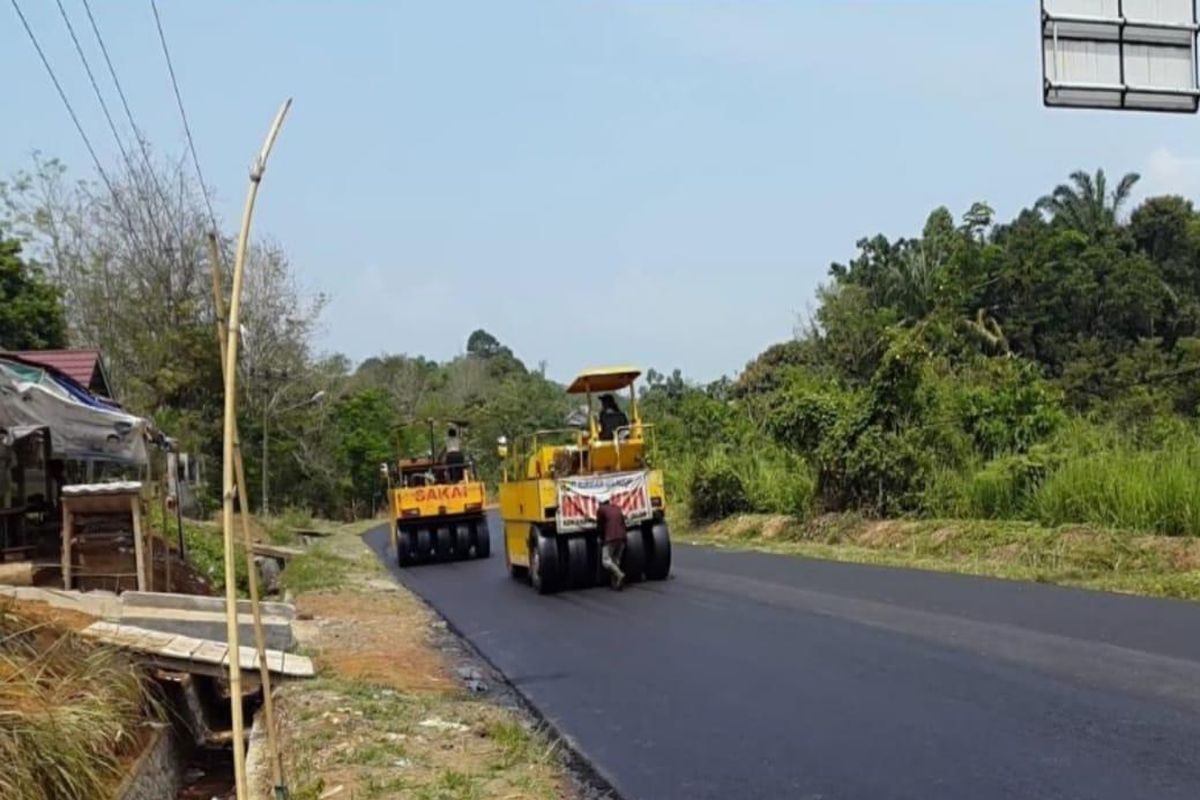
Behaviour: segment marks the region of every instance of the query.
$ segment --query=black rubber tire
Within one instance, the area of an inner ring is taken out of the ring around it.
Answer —
[[[593,586],[603,586],[608,584],[610,576],[602,564],[601,549],[602,545],[599,534],[592,533],[586,536],[589,565]]]
[[[475,549],[475,556],[478,558],[490,558],[490,535],[488,523],[484,520],[477,523],[472,523],[471,528],[471,537],[474,543]]]
[[[628,534],[623,557],[621,563],[621,569],[625,576],[626,583],[633,583],[641,580],[645,569],[645,547],[644,540],[640,530],[634,530]]]
[[[471,553],[472,539],[471,529],[466,523],[460,523],[454,526],[454,550],[455,558],[460,559],[468,559]]]
[[[642,531],[645,544],[645,576],[647,580],[664,580],[669,576],[671,565],[671,545],[668,526],[662,522],[645,525]]]
[[[561,586],[561,574],[556,536],[544,534],[536,530],[530,536],[529,546],[530,550],[529,569],[531,584],[541,594],[550,594],[558,591]]]
[[[431,556],[433,548],[433,542],[432,531],[427,528],[420,528],[409,532],[412,552],[414,553],[414,562],[421,562],[428,561]]]
[[[451,528],[447,526],[442,526],[436,529],[435,539],[436,555],[438,561],[447,561],[451,560],[455,557],[454,548],[454,534]]]
[[[565,571],[569,588],[580,589],[591,586],[593,573],[589,568],[588,552],[586,539],[581,535],[575,535],[566,538],[566,548],[567,558]]]
[[[410,538],[406,532],[402,531],[398,531],[395,539],[395,543],[397,554],[397,562],[400,567],[406,567],[414,564],[414,555],[412,550]]]

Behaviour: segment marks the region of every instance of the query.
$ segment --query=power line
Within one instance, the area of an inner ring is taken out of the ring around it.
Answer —
[[[99,30],[88,0],[82,0],[88,19],[106,64],[127,119],[130,125],[144,162],[160,200],[163,204],[164,210],[169,208],[170,204],[167,199],[151,162],[146,141],[135,121],[134,117],[104,40]]]
[[[108,173],[104,172],[104,168],[100,162],[100,158],[96,154],[96,150],[88,137],[88,132],[84,131],[78,115],[74,113],[74,109],[67,97],[66,91],[62,90],[62,86],[43,50],[41,44],[37,42],[37,38],[34,34],[34,29],[30,28],[29,23],[16,0],[10,0],[13,9],[17,14],[29,40],[37,51],[37,58],[42,59],[42,66],[46,68],[46,72],[50,78],[50,82],[54,83],[54,87],[59,93],[59,98],[67,109],[67,114],[70,114],[80,138],[91,157],[91,162],[95,164],[96,170],[104,184],[108,188],[108,192],[113,199],[113,203],[120,214],[130,237],[132,245],[137,246],[137,234],[134,230],[130,215],[121,201],[121,196],[108,178]]]
[[[161,45],[166,62],[178,108],[180,113],[189,149],[200,184],[200,188],[206,205],[214,233],[219,229],[208,192],[208,188],[201,169],[180,91],[162,26],[156,0],[151,0],[151,5]]]
[[[87,59],[63,5],[61,0],[56,0],[56,4],[92,87],[118,148],[127,167],[133,172],[132,165],[103,96]]]
[[[87,149],[101,178],[115,199],[119,196],[104,170],[94,148],[91,143],[62,86],[52,68],[36,37],[16,0],[10,0],[11,4],[16,12],[43,65],[52,81],[77,130]]]
[[[107,122],[129,174],[132,190],[141,202],[134,202],[135,207],[140,206],[144,217],[150,228],[161,252],[169,255],[170,249],[163,235],[143,186],[138,179],[133,163],[124,145],[100,88],[61,0],[56,0],[56,4]],[[149,173],[153,178],[153,169]]]

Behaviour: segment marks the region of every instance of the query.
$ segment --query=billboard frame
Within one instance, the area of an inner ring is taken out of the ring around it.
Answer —
[[[1196,0],[1190,0],[1192,23],[1163,22],[1125,17],[1125,0],[1117,0],[1117,17],[1103,17],[1075,14],[1056,13],[1046,10],[1047,0],[1040,0],[1039,31],[1039,53],[1042,69],[1042,89],[1043,105],[1048,108],[1117,111],[1132,111],[1148,113],[1193,114],[1200,112],[1200,23]],[[1129,45],[1146,45],[1173,46],[1169,43],[1137,38],[1127,39],[1127,29],[1132,27],[1140,31],[1187,32],[1190,43],[1192,89],[1129,85],[1126,81],[1126,65],[1125,48]],[[1116,44],[1119,79],[1118,84],[1104,84],[1062,81],[1057,76],[1052,80],[1047,70],[1046,46],[1051,37],[1047,33],[1047,25],[1054,25],[1053,41],[1055,53],[1059,41]],[[1054,102],[1054,93],[1064,91],[1094,92],[1096,97],[1117,95],[1117,104],[1099,102]],[[1147,97],[1190,98],[1190,106],[1128,106],[1129,94]],[[1097,35],[1058,33],[1058,23],[1108,28],[1116,31],[1115,37],[1103,38]]]

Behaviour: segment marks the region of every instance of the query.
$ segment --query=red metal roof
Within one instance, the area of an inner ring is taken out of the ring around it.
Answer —
[[[17,356],[26,360],[57,369],[85,387],[107,396],[110,390],[101,361],[101,355],[98,350],[82,349],[63,350],[14,351]]]

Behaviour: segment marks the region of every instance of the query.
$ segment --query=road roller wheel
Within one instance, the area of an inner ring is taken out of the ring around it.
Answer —
[[[460,523],[454,526],[454,554],[456,559],[466,559],[470,557],[470,552],[472,544],[472,537],[470,528],[464,523]]]
[[[607,585],[611,577],[607,570],[603,567],[601,550],[603,545],[599,535],[592,534],[585,537],[588,555],[588,561],[593,585],[600,586]]]
[[[451,528],[446,526],[441,526],[436,531],[435,537],[436,556],[439,561],[446,561],[451,560],[454,556],[454,534]]]
[[[411,538],[407,532],[400,530],[395,538],[395,543],[397,554],[397,562],[399,566],[404,567],[411,566],[414,562],[414,556],[412,546]]]
[[[541,533],[535,529],[530,538],[529,545],[530,580],[534,588],[541,594],[549,594],[559,590],[561,574],[556,536]]]
[[[645,542],[640,530],[635,530],[627,536],[626,546],[621,563],[621,569],[624,574],[627,583],[633,583],[641,580],[645,567]]]
[[[645,575],[648,580],[665,580],[669,575],[671,564],[671,544],[669,536],[669,529],[665,523],[660,522],[648,525],[642,531],[645,547]]]
[[[429,561],[433,548],[433,542],[432,531],[427,528],[420,528],[409,533],[411,544],[411,548],[415,556],[414,561],[420,562]]]
[[[566,539],[566,571],[569,588],[585,588],[591,586],[593,572],[589,568],[588,550],[585,536],[575,535]]]
[[[489,527],[485,519],[481,521],[471,524],[471,535],[475,548],[475,554],[477,558],[486,558],[490,557],[490,538]]]

